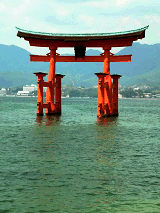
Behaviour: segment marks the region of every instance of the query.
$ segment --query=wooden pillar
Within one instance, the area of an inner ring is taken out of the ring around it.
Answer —
[[[108,75],[105,73],[95,73],[96,76],[97,74],[98,80],[98,96],[97,111],[97,117],[103,117],[104,115],[104,78]]]
[[[118,80],[121,76],[122,75],[113,74],[115,75],[111,75],[111,77],[113,80],[112,86],[113,85],[112,95],[113,99],[112,97],[113,105],[113,116],[118,116]]]
[[[56,81],[56,89],[55,94],[56,108],[56,114],[61,114],[61,107],[62,109],[61,104],[61,79],[66,75],[57,74],[55,75]]]
[[[37,80],[38,86],[38,90],[37,105],[37,115],[43,115],[43,81],[44,83],[43,76],[44,78],[47,74],[48,73],[38,72],[37,73],[33,73],[37,76],[38,76],[38,82]]]
[[[46,95],[46,103],[50,105],[48,106],[50,107],[46,108],[46,114],[54,114],[55,108],[55,99],[54,97],[55,93],[54,95],[55,83],[55,74],[56,58],[56,49],[57,49],[56,47],[52,47],[51,49],[50,47],[50,60],[49,69],[48,82],[52,83],[51,84],[51,86],[47,88]]]
[[[104,47],[103,46],[104,54],[104,60],[103,73],[106,73],[107,75],[104,79],[104,85],[105,83],[104,90],[104,112],[105,116],[112,116],[113,111],[112,100],[112,88],[110,72],[110,49],[112,48]]]

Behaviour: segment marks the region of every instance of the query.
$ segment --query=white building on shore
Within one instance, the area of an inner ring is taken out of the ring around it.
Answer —
[[[5,88],[2,88],[0,91],[0,96],[6,96],[7,92]]]
[[[18,91],[17,96],[30,96],[30,93],[32,92],[28,91]]]
[[[30,85],[23,86],[23,91],[32,91],[30,92],[35,91],[37,90],[37,85],[32,84]]]
[[[17,96],[31,96],[31,95],[33,91],[37,91],[37,85],[32,84],[30,85],[23,86],[23,91],[18,91]]]

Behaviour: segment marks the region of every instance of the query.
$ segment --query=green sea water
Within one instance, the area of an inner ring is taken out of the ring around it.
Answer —
[[[119,100],[119,117],[97,120],[96,113],[97,100],[84,98],[67,98],[62,100],[62,116],[50,116],[36,117],[36,98],[18,98],[0,97],[0,204],[0,213],[9,212],[22,213],[50,212],[73,213],[80,212],[84,213],[101,212],[121,213],[122,212],[148,212],[146,213],[160,212],[160,100],[156,99],[129,99]]]

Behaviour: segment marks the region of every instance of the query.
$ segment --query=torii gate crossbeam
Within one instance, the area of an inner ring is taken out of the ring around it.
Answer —
[[[85,56],[84,59],[80,58],[75,59],[75,56],[61,56],[57,55],[56,58],[56,62],[104,62],[104,56]],[[131,56],[133,55],[111,55],[110,58],[110,62],[131,62]],[[39,62],[48,62],[50,61],[50,57],[49,55],[44,56],[40,55],[30,55],[30,61]]]

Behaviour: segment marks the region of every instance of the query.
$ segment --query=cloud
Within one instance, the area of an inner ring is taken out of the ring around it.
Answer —
[[[98,1],[95,0],[91,1],[87,1],[84,3],[82,4],[88,7],[100,8],[104,8],[108,7],[112,5],[111,1],[101,0]]]
[[[159,24],[160,26],[160,16],[159,12],[160,6],[160,1],[158,0],[151,1],[147,0],[80,0],[82,1],[74,0],[10,0],[0,0],[0,32],[1,30],[0,38],[0,42],[6,44],[13,44],[21,46],[31,50],[31,48],[27,42],[22,39],[20,40],[16,35],[17,32],[15,26],[29,30],[46,32],[61,33],[88,33],[109,32],[113,32],[136,29],[144,26],[150,24],[150,28],[147,31],[147,43],[159,42],[159,37],[152,33],[156,31],[157,35],[160,33]],[[39,47],[34,49],[38,51]]]
[[[116,6],[120,7],[124,7],[125,5],[125,7],[131,3],[132,3],[132,0],[116,0]]]
[[[79,16],[79,20],[84,24],[88,26],[93,26],[95,22],[95,20],[93,16],[89,16],[84,14],[80,15]]]
[[[150,16],[152,15],[147,16],[145,17],[148,22],[153,22],[159,25],[160,23],[160,16],[154,15]]]

